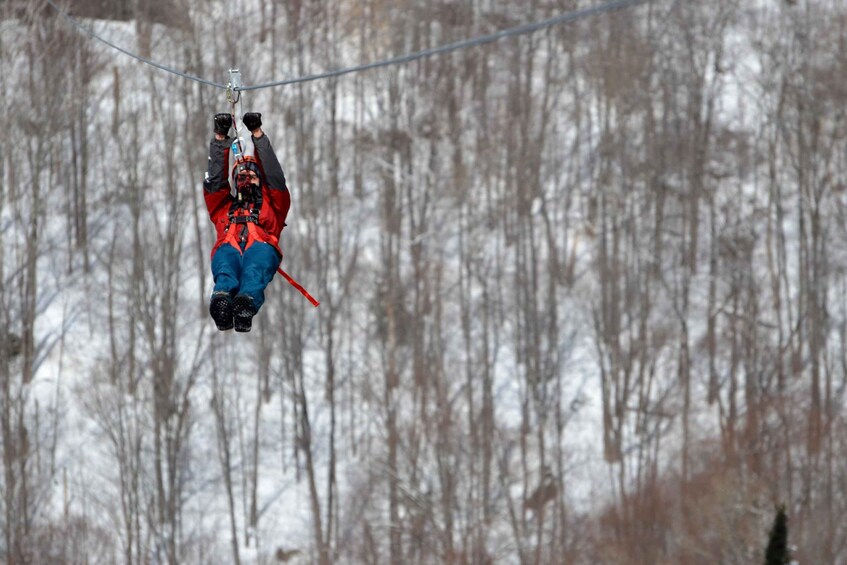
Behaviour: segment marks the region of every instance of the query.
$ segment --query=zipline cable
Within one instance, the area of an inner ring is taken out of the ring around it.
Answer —
[[[323,79],[336,77],[347,74],[392,65],[405,63],[435,55],[494,42],[501,39],[530,33],[559,24],[570,23],[596,15],[612,12],[640,4],[646,0],[615,0],[607,3],[564,14],[544,20],[507,29],[488,35],[452,43],[438,47],[427,49],[413,53],[376,62],[285,80],[244,87],[240,90],[247,91],[279,86],[283,86]]]
[[[632,7],[645,2],[647,0],[613,0],[606,3],[563,14],[540,21],[502,30],[495,33],[452,43],[380,61],[284,80],[240,87],[237,91],[247,91],[294,84],[341,76],[347,74],[393,65],[401,64],[436,55],[494,42],[509,37],[532,33],[551,26],[573,22],[595,16]],[[46,0],[62,17],[84,33],[127,55],[161,70],[204,84],[222,89],[228,89],[226,85],[182,72],[133,53],[101,37],[88,29],[58,7],[53,0]]]
[[[223,89],[227,88],[225,85],[206,79],[185,73],[136,54],[109,41],[90,30],[81,24],[74,18],[64,12],[55,4],[53,0],[46,0],[48,4],[54,8],[61,16],[75,27],[91,37],[98,40],[115,49],[135,59],[164,71],[204,84]]]

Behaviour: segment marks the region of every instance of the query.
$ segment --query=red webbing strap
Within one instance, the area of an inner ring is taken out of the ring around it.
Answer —
[[[313,297],[296,281],[284,271],[280,268],[278,268],[278,272],[308,300],[314,307],[318,307],[320,303]]]

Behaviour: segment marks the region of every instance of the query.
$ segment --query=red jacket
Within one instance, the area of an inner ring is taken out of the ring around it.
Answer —
[[[242,252],[258,240],[272,245],[282,257],[279,240],[290,206],[290,197],[283,171],[267,136],[253,138],[254,156],[261,170],[261,198],[257,201],[239,203],[231,194],[227,174],[232,137],[224,140],[211,139],[208,170],[204,182],[204,197],[211,221],[215,225],[217,239],[212,251],[212,256],[222,244],[227,243]]]

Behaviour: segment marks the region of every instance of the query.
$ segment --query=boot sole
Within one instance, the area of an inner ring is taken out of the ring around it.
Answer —
[[[234,327],[236,332],[250,332],[252,327],[252,318],[255,313],[253,307],[252,301],[248,296],[240,295],[233,300],[233,313]]]
[[[234,328],[233,315],[233,307],[232,302],[228,296],[219,295],[213,297],[210,303],[210,314],[219,330],[224,331]]]

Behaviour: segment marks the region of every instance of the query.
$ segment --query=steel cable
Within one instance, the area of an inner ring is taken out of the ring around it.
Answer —
[[[495,33],[453,43],[375,62],[279,81],[263,83],[251,86],[242,86],[238,91],[248,91],[325,79],[387,66],[401,64],[436,55],[494,42],[506,38],[535,32],[556,25],[570,23],[596,15],[608,13],[641,4],[647,0],[614,0],[606,3],[563,14],[540,21],[502,30]],[[109,41],[91,31],[58,7],[53,0],[46,0],[61,16],[75,27],[89,36],[123,53],[144,63],[181,77],[221,89],[226,89],[227,85],[185,73],[136,54]]]

